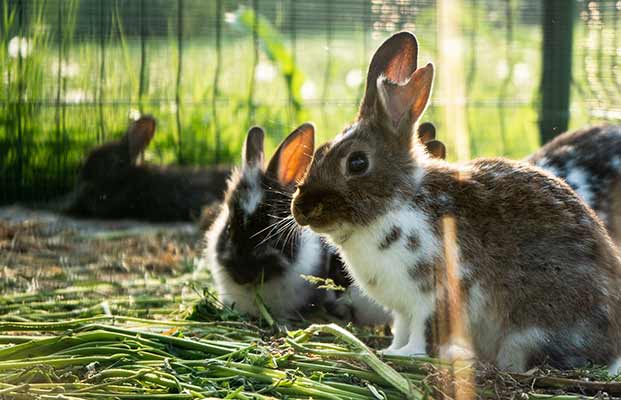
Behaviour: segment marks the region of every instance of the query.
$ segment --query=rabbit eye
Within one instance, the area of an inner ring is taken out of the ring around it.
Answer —
[[[358,175],[362,174],[366,172],[369,166],[369,162],[367,157],[365,153],[361,151],[357,151],[350,154],[347,160],[347,172],[352,175]]]

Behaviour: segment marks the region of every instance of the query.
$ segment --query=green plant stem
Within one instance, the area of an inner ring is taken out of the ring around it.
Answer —
[[[363,343],[351,333],[336,324],[330,324],[328,325],[312,325],[304,331],[307,333],[313,335],[320,333],[326,333],[340,338],[354,348],[355,352],[352,357],[364,362],[372,369],[408,398],[409,399],[422,399],[425,395],[409,381],[392,368],[383,362]]]

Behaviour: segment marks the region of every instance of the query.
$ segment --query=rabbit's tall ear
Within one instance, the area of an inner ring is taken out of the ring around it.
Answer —
[[[250,128],[247,134],[242,151],[242,169],[256,167],[260,169],[263,167],[264,159],[264,131],[261,127],[255,126]]]
[[[444,144],[440,141],[438,140],[432,140],[424,143],[425,146],[428,153],[434,158],[441,159],[445,159],[446,157],[446,148]]]
[[[388,122],[401,138],[409,141],[411,137],[413,126],[423,113],[428,104],[431,93],[434,74],[434,69],[433,64],[429,63],[426,66],[415,71],[407,81],[402,83],[392,81],[384,77],[380,77],[377,82],[379,98],[378,111],[379,118],[387,118]]]
[[[425,143],[435,139],[436,135],[436,128],[434,124],[430,122],[424,122],[418,126],[417,132],[418,138],[421,143]]]
[[[270,176],[276,179],[281,185],[286,186],[294,185],[303,178],[312,159],[314,147],[314,126],[309,123],[305,123],[292,132],[279,146],[274,155],[270,161],[266,173]]]
[[[154,135],[156,127],[156,119],[149,115],[144,115],[130,125],[125,135],[128,144],[130,161],[134,163],[138,157],[146,148],[148,146]]]
[[[417,68],[418,44],[414,33],[403,31],[395,34],[382,43],[373,56],[368,70],[365,93],[360,108],[358,118],[370,117],[374,112],[377,99],[377,81],[380,76],[384,76],[394,82],[403,82],[407,80]]]

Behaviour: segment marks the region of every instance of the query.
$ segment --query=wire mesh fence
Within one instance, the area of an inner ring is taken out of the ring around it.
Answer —
[[[71,187],[79,162],[90,147],[120,135],[131,117],[148,112],[158,119],[158,131],[146,155],[149,162],[191,164],[235,163],[247,128],[256,123],[266,127],[271,147],[295,126],[307,120],[315,122],[320,140],[336,135],[355,114],[363,88],[365,69],[372,51],[391,33],[405,28],[414,31],[420,40],[420,62],[435,61],[437,69],[463,76],[464,92],[454,99],[442,87],[443,74],[439,74],[431,106],[424,118],[437,124],[441,138],[447,142],[451,156],[467,145],[469,155],[503,155],[518,158],[539,146],[538,117],[541,78],[543,5],[536,0],[460,0],[453,2],[457,36],[443,40],[438,28],[445,15],[435,0],[319,0],[315,1],[275,0],[2,0],[0,47],[0,203],[51,199]],[[619,26],[621,1],[570,1],[576,7],[570,125],[574,127],[600,120],[621,119],[619,104],[621,41]],[[451,125],[447,107],[457,105],[464,111],[468,141],[459,141],[447,130]],[[460,56],[457,65],[443,65],[442,48]]]

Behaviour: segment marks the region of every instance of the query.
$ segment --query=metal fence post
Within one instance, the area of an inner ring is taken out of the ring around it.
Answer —
[[[569,108],[570,100],[570,89],[572,73],[572,60],[573,32],[575,5],[573,1],[561,0],[544,0],[544,12],[542,24],[543,28],[543,33],[541,97],[541,106],[539,120],[540,135],[542,144],[548,142],[558,134],[567,131],[570,114]]]

